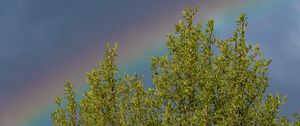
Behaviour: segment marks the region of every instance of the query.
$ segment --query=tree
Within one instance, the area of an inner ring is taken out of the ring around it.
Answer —
[[[67,126],[84,125],[88,126],[103,125],[215,125],[234,125],[238,126],[249,125],[299,125],[299,120],[292,123],[285,117],[278,114],[280,107],[284,102],[286,98],[278,94],[274,96],[266,93],[269,83],[267,73],[271,60],[267,60],[262,53],[258,45],[254,46],[248,45],[245,36],[247,29],[247,18],[245,14],[241,14],[237,21],[238,27],[231,38],[221,40],[214,35],[214,21],[210,19],[204,27],[199,23],[194,23],[193,20],[199,8],[194,9],[188,8],[183,13],[183,21],[179,21],[175,26],[175,32],[167,35],[168,39],[167,44],[169,51],[166,55],[159,57],[153,57],[151,61],[152,79],[154,84],[154,88],[144,89],[143,75],[141,78],[137,73],[131,76],[127,74],[116,80],[117,66],[115,60],[117,53],[117,44],[112,49],[108,44],[103,60],[100,65],[87,74],[87,81],[89,85],[88,91],[84,93],[80,103],[76,103],[75,92],[72,85],[69,80],[65,86],[65,100],[64,104],[59,96],[56,99],[57,108],[52,114],[52,118],[54,125],[61,126]]]

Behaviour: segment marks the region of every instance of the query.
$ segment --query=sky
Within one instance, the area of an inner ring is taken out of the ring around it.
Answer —
[[[241,12],[247,13],[249,24],[247,36],[248,44],[259,44],[267,57],[273,61],[269,69],[270,84],[269,93],[280,92],[288,97],[288,101],[283,106],[280,113],[292,117],[293,112],[300,112],[300,102],[298,96],[300,96],[300,66],[300,42],[298,38],[300,34],[300,0],[188,0],[184,1],[164,0],[153,0],[149,1],[143,0],[112,1],[96,0],[8,0],[0,0],[0,118],[1,126],[52,126],[50,114],[54,107],[54,97],[63,94],[63,86],[67,80],[71,80],[77,89],[86,86],[85,74],[98,64],[103,55],[105,43],[119,42],[118,62],[120,73],[125,72],[132,73],[136,71],[145,75],[146,85],[151,85],[150,72],[149,68],[151,56],[160,56],[167,52],[166,43],[166,33],[174,32],[174,24],[181,19],[182,10],[188,6],[200,5],[200,10],[195,22],[201,22],[211,19],[215,20],[216,36],[223,38],[229,37],[236,27],[235,22]]]

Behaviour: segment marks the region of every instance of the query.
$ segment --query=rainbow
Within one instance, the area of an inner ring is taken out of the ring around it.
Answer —
[[[97,39],[95,41],[101,41],[101,43],[88,47],[84,47],[83,52],[75,53],[74,51],[74,57],[68,58],[69,60],[65,64],[61,64],[55,69],[58,71],[52,71],[46,74],[41,78],[32,78],[29,86],[24,89],[20,89],[19,91],[9,98],[9,102],[1,102],[5,108],[0,109],[0,125],[7,126],[18,126],[51,125],[50,114],[53,109],[54,104],[53,100],[55,96],[63,94],[63,88],[64,82],[68,79],[72,81],[77,88],[82,86],[85,82],[85,73],[89,71],[101,58],[103,52],[103,48],[105,40]],[[195,3],[190,1],[177,5],[173,8],[167,8],[163,11],[154,17],[150,17],[144,20],[146,23],[142,22],[132,25],[126,29],[126,32],[116,35],[112,33],[112,37],[117,39],[111,41],[119,41],[119,55],[118,60],[120,71],[129,71],[129,73],[135,71],[142,73],[149,77],[150,71],[149,72],[150,59],[152,55],[161,55],[167,51],[165,44],[166,39],[165,34],[173,31],[174,25],[180,18],[181,12],[187,5]],[[246,2],[246,0],[226,0],[228,1],[198,2],[201,6],[199,17],[199,20],[207,20],[208,18],[212,18],[216,20],[216,27],[222,28],[225,24],[226,20],[237,18],[240,12],[245,12],[251,15],[251,19],[256,17],[250,14],[255,13],[262,7],[271,7],[276,5],[283,1],[277,0],[269,0],[264,1],[254,0],[251,2]],[[155,20],[157,21],[151,22],[145,20]],[[65,59],[56,59],[60,61]]]

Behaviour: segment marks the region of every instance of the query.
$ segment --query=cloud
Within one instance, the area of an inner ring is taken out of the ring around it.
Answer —
[[[268,30],[263,30],[263,31],[267,37],[260,37],[264,40],[262,45],[266,47],[267,53],[273,60],[272,64],[270,66],[270,71],[271,81],[270,92],[280,92],[284,95],[288,95],[288,101],[283,107],[281,112],[287,114],[291,119],[293,112],[299,112],[300,106],[299,98],[300,94],[300,81],[299,77],[300,73],[300,66],[299,68],[300,60],[300,42],[299,38],[300,32],[300,12],[299,5],[300,7],[300,2],[296,0],[288,2],[282,2],[282,4],[277,5],[277,11],[273,11],[270,17],[266,17],[271,20],[265,22],[263,26],[257,28],[263,28],[267,26]]]
[[[291,29],[289,37],[289,42],[290,40],[291,44],[286,44],[286,49],[287,47],[289,51],[295,55],[296,55],[295,59],[296,58],[300,59],[300,51],[299,53],[300,47],[300,41],[299,37],[300,33],[300,16],[296,16],[296,15],[300,15],[300,10],[299,5],[300,7],[300,3],[299,1],[295,1],[295,5],[294,3],[292,7],[293,7],[295,11],[293,16],[295,17],[295,20],[299,23],[295,24],[295,25],[293,29]]]

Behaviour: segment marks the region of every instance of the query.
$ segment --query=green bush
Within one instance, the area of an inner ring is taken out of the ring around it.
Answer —
[[[100,65],[87,74],[87,81],[89,85],[88,91],[83,94],[83,97],[78,104],[75,98],[76,92],[69,81],[65,86],[65,100],[64,104],[59,96],[56,100],[57,108],[52,114],[52,118],[54,125],[61,126],[68,126],[83,125],[87,126],[122,125],[130,126],[135,125],[147,125],[151,126],[160,125],[226,125],[233,126],[256,125],[291,125],[289,124],[299,125],[298,121],[291,123],[285,116],[281,116],[277,113],[286,98],[279,95],[274,96],[266,93],[269,83],[267,74],[268,66],[271,62],[264,57],[258,45],[254,46],[248,45],[245,36],[247,28],[246,14],[241,14],[237,21],[238,27],[231,38],[221,40],[214,36],[214,20],[209,20],[204,26],[199,23],[194,23],[193,19],[199,8],[194,9],[188,8],[183,13],[183,21],[179,21],[175,26],[175,32],[167,35],[168,39],[167,44],[169,51],[166,55],[159,57],[153,57],[151,61],[152,79],[155,88],[145,89],[143,79],[136,74],[131,76],[126,74],[120,79],[116,79],[117,68],[115,60],[117,53],[117,44],[112,48],[107,44],[104,58]]]

